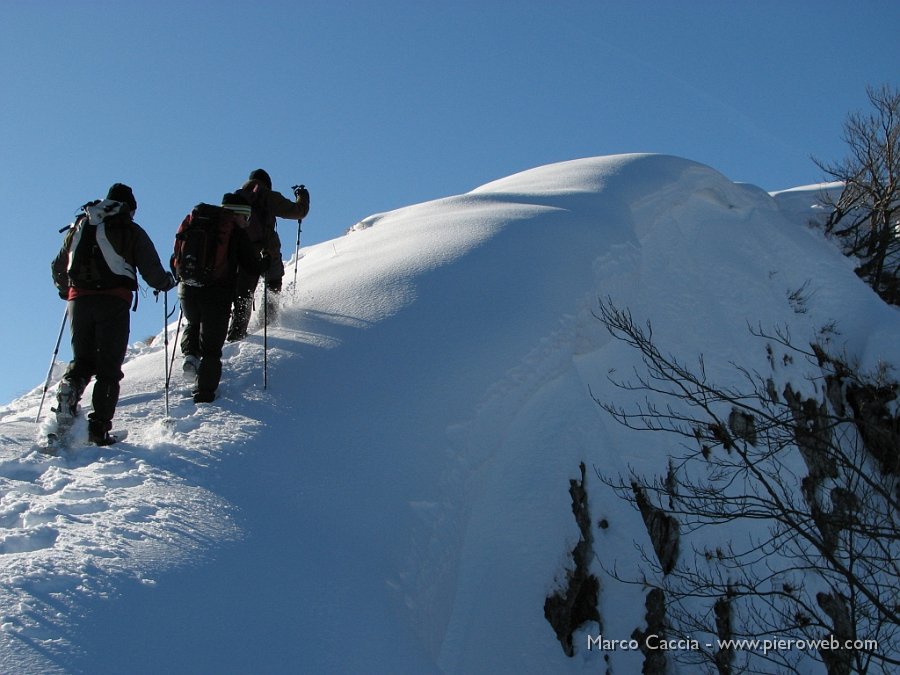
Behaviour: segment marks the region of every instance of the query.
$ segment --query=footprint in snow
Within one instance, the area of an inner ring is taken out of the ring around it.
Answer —
[[[0,536],[0,555],[6,555],[32,552],[53,547],[59,535],[59,531],[55,528],[48,525],[44,525],[25,531],[16,531]]]

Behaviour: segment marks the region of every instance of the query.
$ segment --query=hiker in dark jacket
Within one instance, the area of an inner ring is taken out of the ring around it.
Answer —
[[[270,260],[268,250],[260,250],[251,243],[247,234],[247,226],[251,211],[250,203],[238,194],[229,193],[223,196],[221,207],[199,205],[185,218],[176,236],[175,251],[172,257],[173,270],[180,281],[179,295],[186,324],[181,344],[184,372],[196,375],[193,397],[195,403],[213,402],[221,379],[222,367],[221,356],[228,328],[237,277],[239,268],[257,277],[269,268]],[[210,271],[202,275],[202,280],[197,279],[184,259],[190,227],[198,227],[202,218],[214,225],[216,248],[207,266]]]
[[[57,419],[68,423],[76,413],[78,402],[91,379],[96,377],[92,397],[93,410],[89,416],[89,441],[98,445],[108,445],[116,440],[109,435],[119,396],[122,364],[126,354],[130,329],[129,309],[137,286],[136,269],[148,285],[159,291],[167,291],[176,285],[175,279],[162,266],[157,252],[147,233],[132,219],[138,205],[130,187],[118,182],[110,188],[106,200],[89,203],[67,233],[62,248],[52,264],[53,280],[62,298],[68,300],[73,358],[64,375],[57,392]]]
[[[284,272],[280,238],[276,230],[276,218],[299,220],[305,218],[309,211],[309,193],[305,188],[297,189],[295,202],[273,190],[271,178],[262,168],[250,172],[249,178],[237,192],[251,203],[252,211],[247,233],[251,241],[260,250],[268,250],[272,263],[266,274],[267,291],[275,295],[266,309],[270,322],[275,310],[277,294],[281,291]],[[254,296],[260,276],[247,269],[239,271],[234,302],[234,310],[227,338],[231,342],[246,337],[252,310]]]

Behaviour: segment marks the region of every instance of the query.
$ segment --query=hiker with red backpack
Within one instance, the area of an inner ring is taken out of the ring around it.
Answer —
[[[109,190],[106,199],[88,203],[67,231],[63,245],[51,266],[54,282],[61,298],[68,301],[68,316],[71,321],[71,341],[73,356],[57,390],[57,436],[70,426],[76,414],[82,394],[91,379],[95,377],[88,427],[88,440],[97,445],[109,445],[117,440],[109,434],[119,396],[123,362],[127,351],[130,328],[129,309],[138,286],[136,271],[156,291],[167,291],[176,285],[174,277],[163,268],[156,250],[148,235],[133,219],[137,206],[132,188],[117,182]]]
[[[184,359],[183,368],[186,373],[196,376],[193,392],[194,403],[208,403],[215,399],[222,372],[222,351],[228,328],[238,271],[243,270],[257,278],[268,270],[271,262],[268,251],[254,246],[246,233],[251,211],[250,203],[240,194],[229,193],[224,195],[220,206],[200,203],[184,219],[176,235],[171,267],[180,283],[179,296],[186,325],[180,344]]]
[[[270,175],[261,168],[251,172],[248,179],[237,192],[248,200],[252,208],[247,233],[252,243],[260,250],[268,251],[272,263],[265,275],[266,291],[277,298],[282,288],[282,279],[284,275],[280,238],[276,230],[276,218],[302,220],[308,214],[310,205],[309,192],[302,185],[295,190],[295,201],[291,200],[273,189]],[[234,310],[227,338],[229,342],[240,340],[246,337],[253,306],[253,298],[261,275],[255,273],[249,268],[239,270],[234,300]],[[274,316],[275,301],[266,308],[267,318]]]

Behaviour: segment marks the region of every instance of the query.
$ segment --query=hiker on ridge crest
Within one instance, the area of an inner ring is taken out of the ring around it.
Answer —
[[[236,193],[247,199],[252,209],[247,231],[250,241],[260,250],[268,250],[272,263],[265,275],[265,282],[269,293],[276,298],[271,297],[266,311],[268,322],[274,317],[277,304],[277,297],[281,290],[284,273],[280,238],[276,230],[276,218],[299,220],[305,218],[309,211],[310,201],[308,191],[302,187],[295,190],[295,201],[291,200],[273,189],[270,175],[264,169],[256,169],[250,173],[249,178]],[[261,275],[250,269],[241,269],[238,273],[231,324],[227,336],[228,341],[237,341],[246,337],[253,306],[253,298]]]

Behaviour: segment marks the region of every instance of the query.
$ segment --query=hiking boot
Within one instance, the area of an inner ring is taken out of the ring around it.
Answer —
[[[228,342],[234,342],[242,340],[247,337],[249,322],[251,317],[253,305],[253,300],[251,296],[250,298],[237,298],[234,303],[234,308],[226,338]]]
[[[201,359],[194,355],[185,355],[183,362],[183,371],[186,376],[192,377],[196,377]]]
[[[89,443],[99,446],[108,446],[114,444],[117,440],[112,436],[108,433],[112,426],[111,422],[102,420],[90,419],[88,426],[88,437]]]
[[[226,339],[228,343],[240,341],[247,337],[247,331],[238,329],[238,330],[233,329],[228,332]]]
[[[278,302],[270,299],[268,304],[266,306],[264,321],[269,326],[273,326],[277,320],[280,306]]]
[[[272,326],[277,320],[281,304],[280,302],[281,280],[279,279],[277,285],[273,282],[268,282],[268,288],[267,301],[265,307],[265,316],[264,320],[267,325]]]
[[[59,385],[57,393],[57,407],[53,410],[56,412],[57,420],[61,422],[69,422],[74,418],[77,413],[79,395],[77,389],[70,380],[62,380]]]
[[[215,399],[215,392],[205,391],[196,391],[193,395],[193,399],[194,403],[212,403]]]

